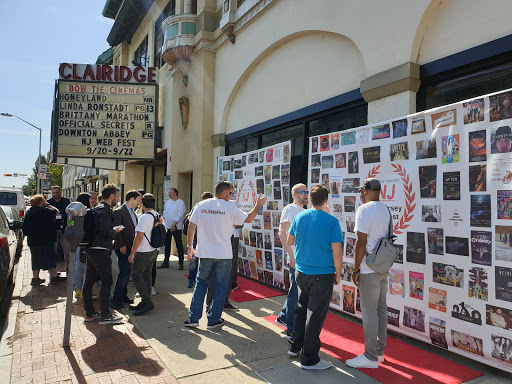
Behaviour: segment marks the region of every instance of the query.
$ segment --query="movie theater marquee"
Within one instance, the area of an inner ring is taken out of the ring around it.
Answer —
[[[141,160],[154,159],[155,147],[158,69],[153,67],[94,65],[61,63],[59,69],[59,79],[57,89],[57,98],[52,136],[58,157],[126,160]]]

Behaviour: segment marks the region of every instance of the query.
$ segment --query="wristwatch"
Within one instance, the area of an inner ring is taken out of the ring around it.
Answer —
[[[353,274],[360,273],[360,269],[358,269],[358,270],[353,272]]]

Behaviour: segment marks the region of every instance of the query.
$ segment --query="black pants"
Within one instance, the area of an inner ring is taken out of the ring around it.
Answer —
[[[86,314],[91,314],[96,311],[92,302],[92,289],[94,284],[97,280],[101,280],[100,298],[101,317],[104,318],[110,314],[110,292],[113,281],[112,276],[112,272],[111,251],[99,249],[89,249],[86,251],[87,257],[87,263],[86,276],[82,292]]]
[[[171,252],[171,240],[173,236],[176,246],[178,253],[179,265],[183,265],[184,259],[184,253],[182,241],[182,230],[175,229],[173,233],[171,230],[167,230],[165,241],[165,252],[164,256],[165,256],[163,263],[164,264],[168,265]]]
[[[315,365],[320,359],[318,355],[321,345],[319,336],[328,312],[333,290],[334,278],[334,274],[320,275],[307,275],[296,271],[296,280],[298,288],[298,305],[295,312],[291,350],[297,352],[302,350],[301,357],[301,365]]]
[[[238,255],[239,237],[235,237],[231,237],[232,251],[233,256],[230,277],[230,281],[228,284],[225,302],[225,304],[229,303],[229,296],[233,288],[237,286],[238,268]],[[206,300],[206,304],[210,305],[213,299],[215,289],[214,284],[215,279],[212,278],[208,290]]]

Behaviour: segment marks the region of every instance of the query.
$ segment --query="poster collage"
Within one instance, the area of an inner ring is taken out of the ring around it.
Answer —
[[[388,322],[390,329],[504,370],[512,372],[512,89],[393,120],[344,131],[310,137],[308,188],[321,184],[328,188],[331,214],[338,218],[344,235],[344,256],[341,285],[335,287],[330,307],[361,318],[359,292],[350,279],[354,269],[355,211],[362,204],[357,190],[365,178],[374,177],[380,180],[382,187],[380,198],[391,210],[397,243],[403,247],[403,253],[388,272]]]
[[[270,147],[247,153],[218,158],[218,170],[219,180],[231,181],[234,185],[235,189],[233,197],[243,211],[248,212],[253,208],[259,194],[266,194],[267,202],[265,206],[261,208],[253,222],[245,225],[240,231],[238,273],[279,289],[285,290],[289,289],[290,283],[289,269],[285,267],[286,255],[279,234],[279,227],[281,211],[290,201],[290,168],[291,142],[285,142]]]

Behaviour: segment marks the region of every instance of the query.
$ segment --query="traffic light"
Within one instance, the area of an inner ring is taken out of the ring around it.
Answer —
[[[10,176],[14,176],[11,174],[4,174],[4,177]]]

